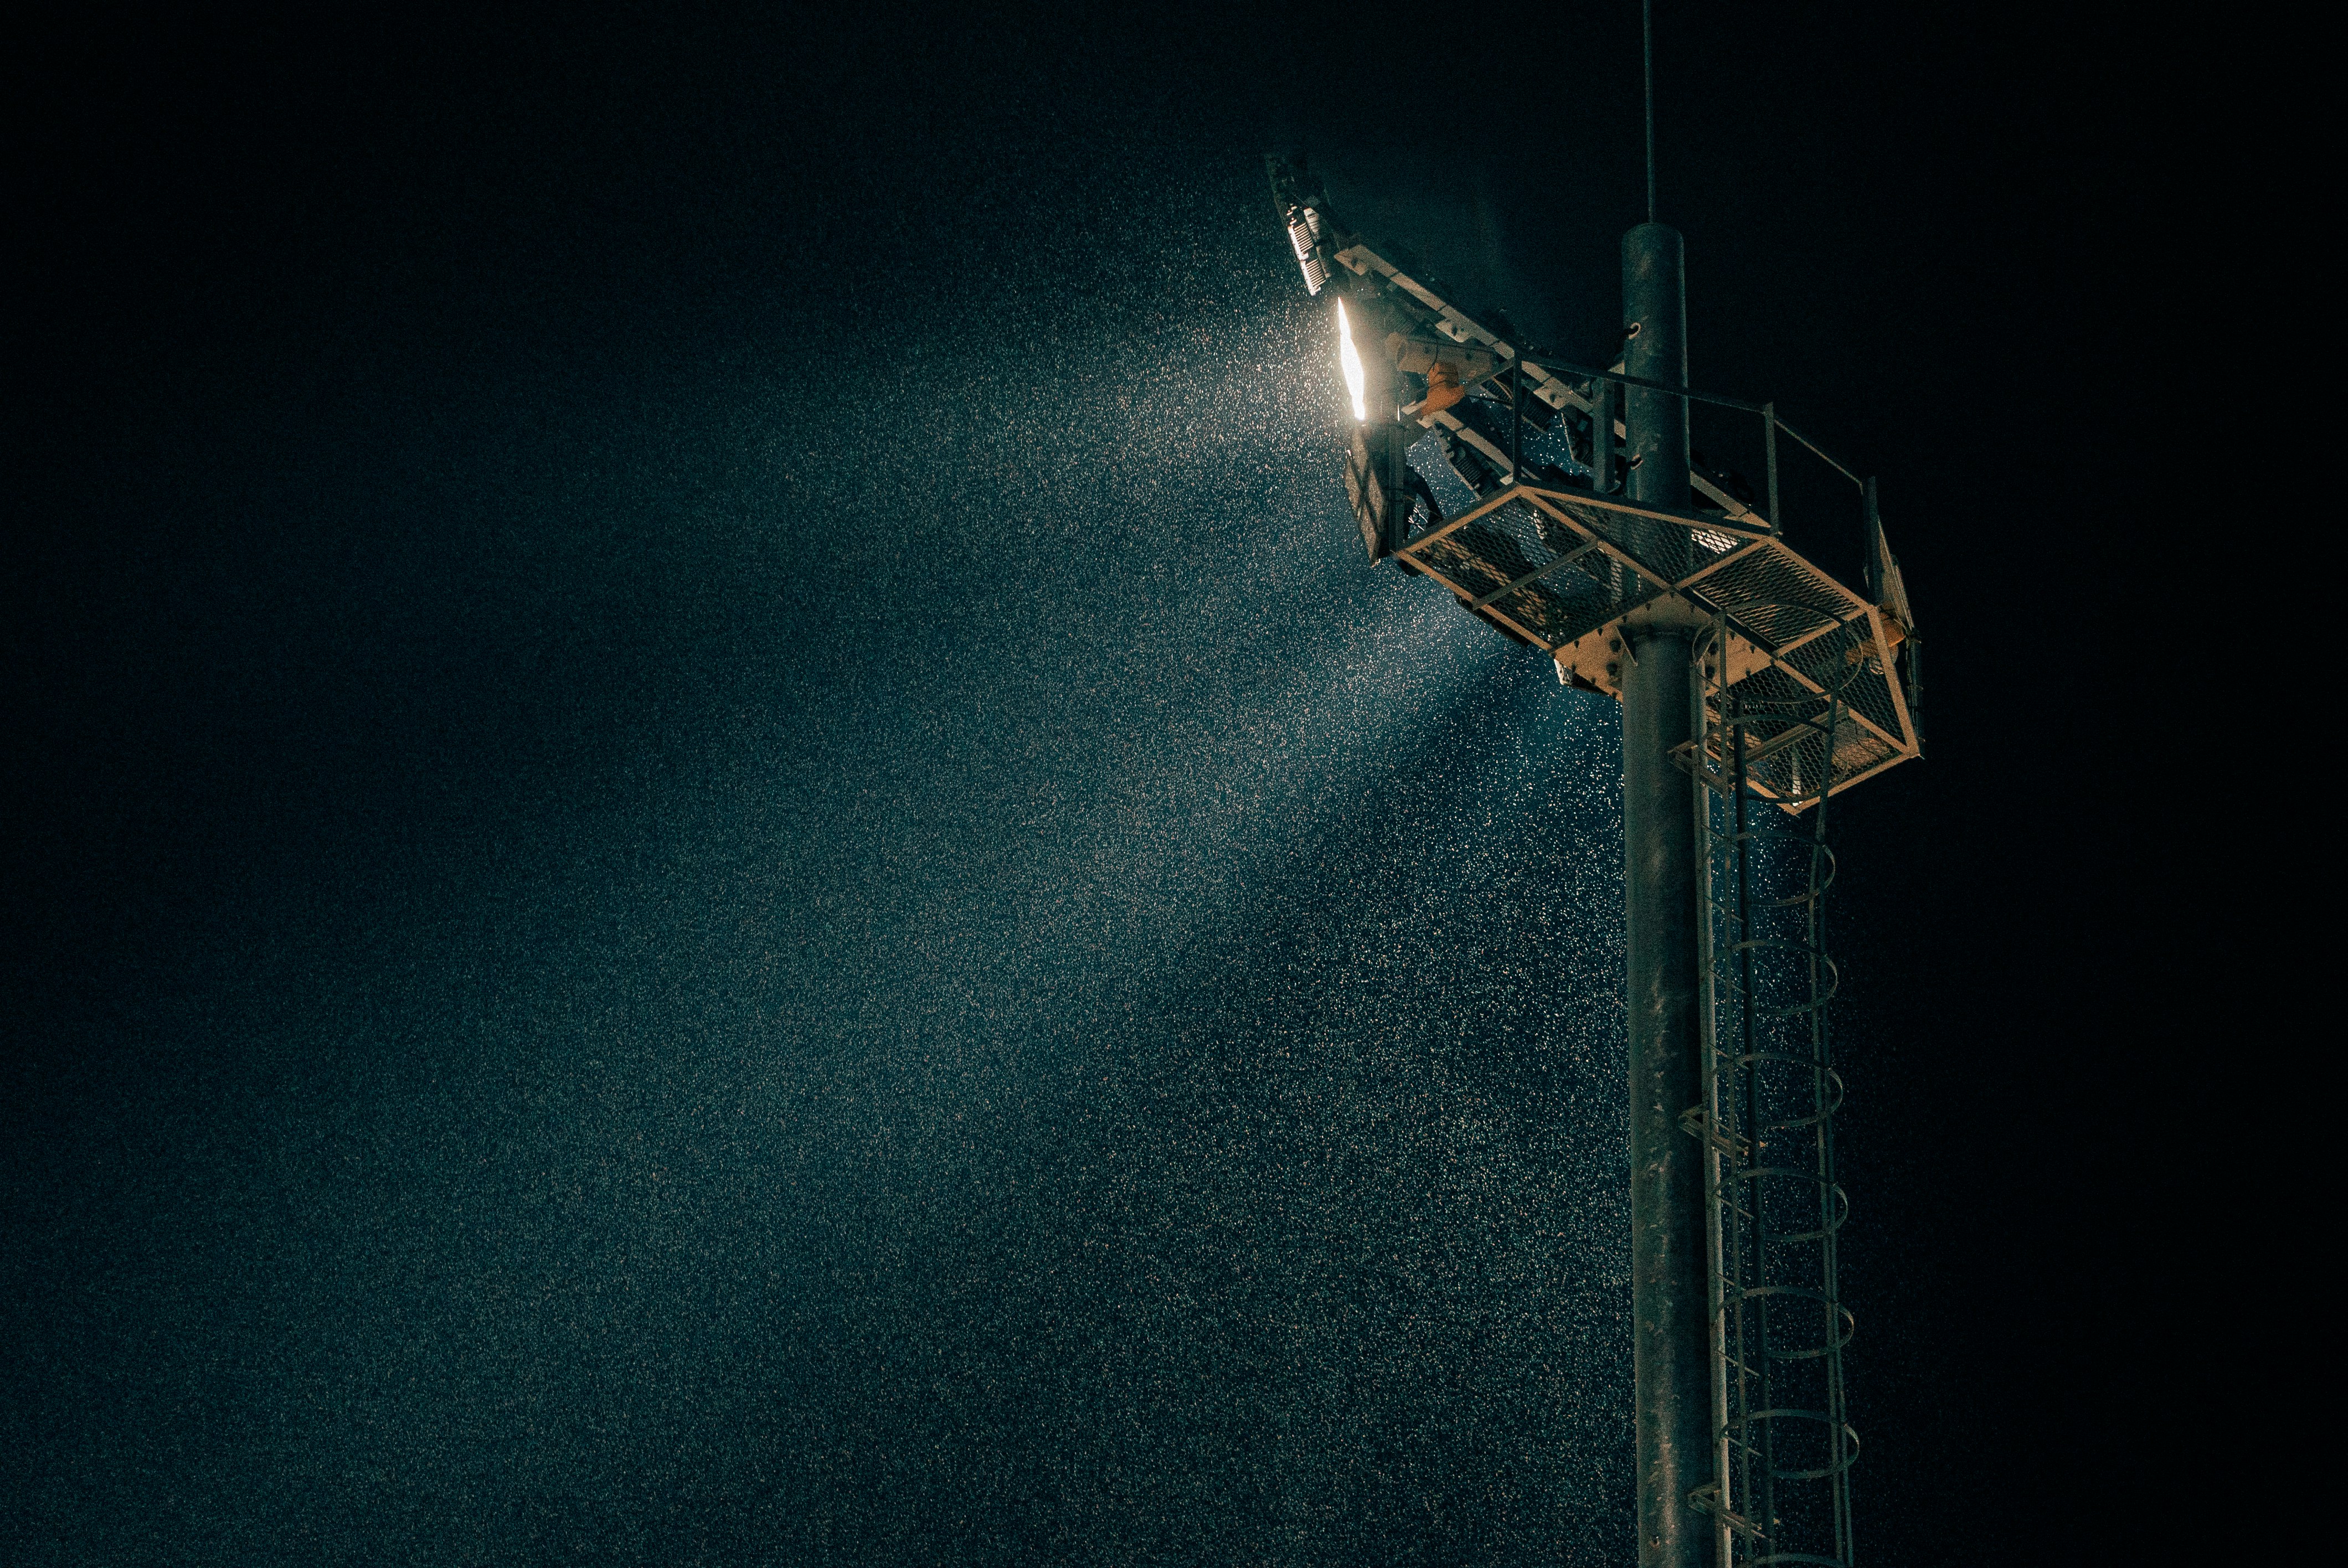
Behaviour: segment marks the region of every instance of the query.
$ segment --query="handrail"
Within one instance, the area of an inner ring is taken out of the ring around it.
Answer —
[[[1512,359],[1519,357],[1537,369],[1562,371],[1572,375],[1610,381],[1622,385],[1664,393],[1683,398],[1740,410],[1761,415],[1863,489],[1865,481],[1775,413],[1775,403],[1764,404],[1672,385],[1616,372],[1600,370],[1569,362],[1529,346],[1519,349],[1496,341],[1494,347],[1507,350]]]

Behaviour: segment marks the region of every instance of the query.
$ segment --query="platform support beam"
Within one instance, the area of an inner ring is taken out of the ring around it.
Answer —
[[[1710,1568],[1714,1529],[1688,1495],[1715,1481],[1704,1144],[1683,1130],[1681,1117],[1703,1101],[1697,783],[1672,761],[1673,749],[1694,738],[1690,653],[1701,618],[1669,595],[1622,622],[1628,1044],[1638,1563],[1641,1568]],[[1638,378],[1685,385],[1681,236],[1652,222],[1630,231],[1623,242],[1625,323],[1638,329],[1626,344],[1625,372]],[[1632,387],[1626,400],[1627,446],[1637,460],[1625,487],[1632,499],[1685,509],[1689,497],[1686,403],[1668,394]]]

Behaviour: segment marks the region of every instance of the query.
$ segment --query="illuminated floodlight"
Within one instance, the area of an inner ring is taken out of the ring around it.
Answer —
[[[1337,305],[1341,364],[1350,397],[1354,416],[1357,421],[1367,422],[1365,374],[1364,365],[1354,342],[1344,304],[1341,300]]]

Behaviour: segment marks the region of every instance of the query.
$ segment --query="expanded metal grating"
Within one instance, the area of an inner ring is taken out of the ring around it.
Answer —
[[[1846,620],[1864,602],[1781,544],[1770,540],[1746,551],[1704,579],[1704,597],[1776,648],[1782,648]]]
[[[1839,689],[1856,715],[1890,739],[1904,735],[1895,688],[1888,678],[1889,663],[1872,625],[1864,619],[1855,620],[1797,647],[1786,655],[1786,661],[1819,690]]]
[[[1755,514],[1734,519],[1679,512],[1560,487],[1509,486],[1452,522],[1424,531],[1400,547],[1399,559],[1448,586],[1466,606],[1504,632],[1550,652],[1564,678],[1619,696],[1608,645],[1622,617],[1669,592],[1725,628],[1730,690],[1746,705],[1748,787],[1797,811],[1818,797],[1823,775],[1828,794],[1921,752],[1901,683],[1904,627],[1766,532]],[[1831,744],[1818,720],[1830,692],[1840,696]],[[1725,759],[1706,758],[1708,770],[1725,769]]]
[[[1518,498],[1477,514],[1422,550],[1419,559],[1448,580],[1478,597],[1506,587],[1554,557],[1540,537],[1531,506]]]

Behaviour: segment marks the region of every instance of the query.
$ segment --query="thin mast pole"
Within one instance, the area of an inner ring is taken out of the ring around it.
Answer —
[[[1643,56],[1644,68],[1645,116],[1646,219],[1649,223],[1656,222],[1655,171],[1652,41],[1652,0],[1643,0]]]

